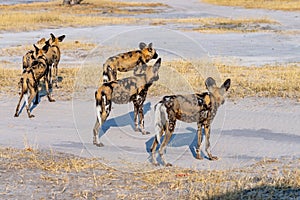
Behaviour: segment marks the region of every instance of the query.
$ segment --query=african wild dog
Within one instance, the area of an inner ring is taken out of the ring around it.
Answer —
[[[58,37],[55,37],[51,32],[50,37],[51,36],[47,41],[45,40],[47,39],[43,38],[37,42],[37,45],[46,45],[50,46],[49,49],[45,55],[47,59],[47,63],[49,67],[49,74],[48,72],[49,77],[48,79],[50,83],[50,87],[52,87],[52,69],[54,69],[56,87],[58,88],[57,81],[58,83],[58,75],[57,77],[58,71],[58,64],[60,60],[61,54],[59,46],[59,42],[63,41],[66,35],[62,35]],[[37,57],[37,56],[34,50],[30,50],[23,56],[22,60],[23,66],[23,70],[31,66],[34,61]]]
[[[35,61],[33,62],[31,67],[26,68],[23,72],[19,84],[21,88],[20,97],[19,101],[16,108],[15,117],[19,117],[19,109],[21,101],[24,95],[25,100],[28,117],[31,118],[35,116],[31,114],[30,110],[30,106],[33,99],[37,94],[39,80],[44,77],[45,78],[45,82],[48,100],[51,102],[55,101],[51,96],[49,92],[48,83],[48,78],[47,74],[49,69],[47,63],[47,59],[45,55],[49,48],[49,47],[50,46],[46,45],[41,49],[40,49],[34,45],[35,48],[37,53],[36,52],[37,57]],[[28,97],[28,93],[30,93],[30,96],[28,100]]]
[[[48,45],[50,45],[50,47],[46,54],[45,55],[47,59],[47,63],[49,67],[49,77],[50,87],[52,87],[52,69],[54,70],[55,80],[55,85],[57,89],[58,87],[58,64],[60,60],[61,54],[59,46],[59,43],[63,41],[65,37],[65,35],[62,35],[58,37],[55,37],[51,32],[50,37],[51,35],[50,39],[45,42]]]
[[[159,56],[158,55],[153,47],[151,42],[148,46],[144,43],[142,41],[139,45],[140,50],[131,51],[124,53],[119,54],[115,56],[108,58],[104,64],[103,65],[103,82],[107,82],[117,80],[117,71],[124,72],[126,72],[135,68],[136,66],[141,65],[148,63],[151,59],[155,59]]]
[[[144,128],[144,122],[143,105],[147,95],[147,91],[154,81],[157,81],[159,78],[158,71],[161,65],[161,58],[159,58],[153,66],[147,66],[147,64],[143,64],[141,67],[143,72],[130,77],[102,84],[95,93],[97,118],[95,125],[93,129],[93,143],[97,146],[103,146],[103,144],[99,142],[98,133],[99,129],[106,120],[110,113],[111,109],[112,102],[119,104],[126,104],[131,101],[133,102],[134,106],[134,111],[135,131],[139,131],[138,127],[139,123],[142,134],[148,134]],[[139,121],[137,120],[139,116]]]
[[[23,70],[24,70],[29,67],[31,67],[33,62],[36,58],[37,54],[36,56],[36,51],[32,50],[29,50],[22,58],[22,64],[23,64],[22,66]],[[38,47],[42,46],[40,45],[44,46],[46,40],[44,39],[46,38],[43,38],[37,42]]]
[[[176,120],[178,120],[190,123],[193,122],[197,122],[198,129],[197,133],[198,137],[198,142],[196,150],[196,159],[202,159],[201,154],[202,132],[202,128],[204,128],[205,137],[206,145],[205,149],[207,153],[209,160],[215,160],[218,158],[211,155],[210,146],[210,132],[211,124],[215,116],[220,105],[224,103],[225,99],[224,98],[225,92],[229,89],[231,81],[228,78],[221,87],[217,87],[214,79],[210,77],[204,82],[208,90],[209,91],[200,94],[180,95],[164,96],[162,100],[155,106],[155,137],[153,143],[151,147],[152,159],[152,163],[155,165],[159,165],[155,159],[155,153],[157,146],[160,141],[161,136],[165,133],[165,136],[163,140],[159,149],[159,154],[164,165],[171,166],[171,164],[166,162],[164,158],[163,154],[170,139],[173,133],[175,128]]]

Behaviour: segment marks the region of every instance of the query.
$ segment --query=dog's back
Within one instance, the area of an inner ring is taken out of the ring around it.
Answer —
[[[133,69],[137,66],[142,65],[147,63],[152,59],[156,59],[158,56],[155,49],[152,48],[152,44],[151,42],[148,46],[144,43],[140,43],[140,50],[136,50],[118,54],[118,55],[108,58],[104,64],[103,65],[103,82],[107,82],[117,80],[117,71],[124,72],[125,72],[129,71]]]

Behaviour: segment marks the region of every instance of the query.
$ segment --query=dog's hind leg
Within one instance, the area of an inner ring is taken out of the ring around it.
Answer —
[[[134,119],[135,131],[138,132],[139,131],[138,124],[138,111],[139,113],[138,103],[135,101],[133,101],[134,107]]]
[[[166,148],[166,147],[170,140],[173,132],[171,132],[167,127],[166,131],[165,136],[161,145],[159,149],[159,154],[161,158],[161,160],[164,166],[172,166],[172,164],[166,162],[165,158],[164,157],[164,152]],[[168,126],[168,123],[167,124]]]
[[[143,135],[150,134],[150,132],[146,131],[144,125],[144,117],[143,104],[139,105],[138,111],[139,117],[139,122],[141,130],[141,131]]]
[[[36,97],[34,103],[36,106],[39,102],[39,82],[38,80],[35,84],[36,93]]]
[[[49,88],[48,75],[45,75],[44,77],[46,89],[47,95],[49,102],[55,102],[55,99],[52,97],[50,91],[49,93]]]
[[[19,111],[20,103],[23,97],[23,92],[21,92],[18,104],[17,103],[16,111],[14,117],[18,117],[19,115]]]
[[[53,73],[55,76],[55,81],[54,79],[55,85],[56,86],[54,87],[59,88],[58,83],[58,65],[59,61],[57,60],[56,59],[53,65]]]
[[[28,100],[28,102],[26,102],[26,107],[28,116],[30,118],[34,117],[33,113],[32,115],[30,109],[31,103],[35,97],[36,96],[36,92],[34,87],[31,87],[30,90],[30,96]],[[26,101],[26,99],[24,100]]]
[[[93,144],[99,147],[105,146],[100,142],[99,141],[99,135],[98,137],[99,128],[100,128],[102,124],[101,125],[101,120],[100,122],[98,117],[97,117],[93,130]],[[97,111],[98,113],[98,110]]]
[[[171,111],[170,110],[168,117],[168,122],[166,124],[166,131],[164,139],[159,149],[159,154],[163,163],[163,165],[168,166],[172,166],[172,164],[166,162],[166,161],[163,154],[166,148],[166,147],[170,140],[175,128],[176,123],[176,119],[174,113]]]
[[[23,77],[20,82],[21,86],[22,85],[21,89],[20,96],[16,109],[16,111],[14,117],[18,117],[19,115],[19,110],[21,101],[25,92],[27,93],[27,91],[24,91],[23,86]]]

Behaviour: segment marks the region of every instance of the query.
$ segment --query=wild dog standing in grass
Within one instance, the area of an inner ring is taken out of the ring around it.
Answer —
[[[46,45],[41,49],[40,49],[34,45],[35,48],[37,53],[36,52],[37,57],[35,61],[33,62],[31,67],[29,67],[24,70],[21,78],[19,84],[21,88],[20,97],[19,101],[16,108],[15,117],[19,117],[19,109],[21,101],[24,95],[25,100],[28,117],[31,118],[35,116],[31,114],[30,110],[30,106],[33,99],[37,94],[39,80],[44,76],[46,88],[48,100],[51,102],[55,101],[51,96],[49,92],[48,83],[48,73],[49,67],[48,69],[47,59],[45,55],[49,48],[49,47],[50,46]],[[29,100],[28,98],[28,94],[30,93]]]
[[[135,68],[136,66],[141,65],[148,63],[151,59],[155,59],[159,56],[158,55],[153,47],[151,42],[148,46],[144,43],[142,41],[139,45],[140,50],[131,51],[124,53],[119,54],[115,56],[108,58],[106,62],[104,63],[103,68],[103,83],[107,82],[117,80],[117,71],[124,72],[126,72]]]
[[[163,154],[170,139],[174,131],[176,123],[176,120],[178,120],[190,123],[193,122],[197,122],[198,129],[197,133],[198,137],[198,142],[196,150],[196,159],[202,159],[201,154],[202,132],[202,128],[204,128],[205,137],[206,145],[205,149],[210,160],[215,160],[218,158],[211,155],[210,146],[210,134],[211,124],[215,116],[220,105],[221,105],[225,102],[224,96],[226,92],[229,88],[231,83],[230,78],[226,80],[221,87],[217,87],[215,80],[209,76],[205,82],[208,92],[203,93],[199,94],[181,95],[164,96],[162,100],[155,106],[155,137],[151,148],[152,158],[152,162],[155,166],[158,164],[155,158],[155,153],[157,146],[160,141],[161,136],[165,134],[164,138],[159,149],[159,154],[164,165],[171,166],[171,164],[166,162],[164,158]]]
[[[126,104],[132,101],[134,105],[134,112],[135,130],[139,131],[138,125],[140,124],[140,127],[142,134],[148,134],[144,128],[144,122],[143,105],[147,95],[147,91],[154,81],[157,81],[159,78],[158,71],[161,65],[161,58],[159,58],[153,66],[148,66],[144,64],[140,67],[143,69],[138,72],[142,72],[130,77],[115,81],[112,81],[107,83],[103,83],[95,93],[97,118],[93,131],[94,136],[93,139],[93,143],[97,146],[104,146],[99,141],[98,135],[99,129],[106,120],[110,113],[111,109],[112,102],[119,104]]]
[[[58,37],[55,37],[51,32],[50,37],[51,35],[50,39],[45,42],[48,45],[50,45],[50,47],[46,54],[47,62],[49,66],[49,77],[50,87],[52,87],[52,82],[53,84],[52,77],[52,69],[53,69],[55,77],[55,85],[57,89],[58,87],[58,64],[60,60],[61,54],[59,46],[59,43],[63,41],[65,37],[65,35],[62,35]]]
[[[37,57],[38,52],[35,48],[35,50],[30,50],[23,56],[22,60],[23,66],[22,65],[23,69],[23,72],[25,72],[27,68],[31,67],[34,62],[35,61]],[[39,46],[38,47],[44,46],[46,41],[46,39],[44,38],[41,39],[35,44]],[[37,93],[34,104],[38,104],[39,98],[38,90],[37,89]],[[39,85],[39,84],[40,83],[36,84]]]
[[[33,50],[29,50],[22,58],[22,62],[23,66],[22,64],[23,70],[24,70],[29,67],[31,67],[33,62],[36,58],[37,57],[36,53],[37,52]],[[45,44],[46,40],[47,39],[43,38],[37,42],[38,47],[46,45]]]

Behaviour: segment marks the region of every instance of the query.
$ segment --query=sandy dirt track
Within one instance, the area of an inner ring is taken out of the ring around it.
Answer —
[[[114,105],[111,115],[102,128],[100,140],[104,143],[104,147],[98,148],[92,144],[92,130],[95,120],[94,102],[77,100],[51,103],[44,98],[33,111],[36,117],[29,120],[24,109],[19,118],[13,117],[16,102],[16,98],[1,100],[1,140],[0,145],[19,148],[31,147],[41,149],[50,149],[87,157],[97,157],[110,166],[123,170],[131,170],[130,165],[135,165],[134,170],[142,168],[144,164],[149,164],[149,148],[152,144],[154,133],[154,119],[153,106],[157,103],[157,99],[150,99],[145,105],[145,127],[152,134],[144,136],[140,133],[134,132],[133,114],[132,105]],[[300,148],[299,144],[300,140],[299,118],[300,108],[299,104],[289,100],[275,99],[246,99],[235,102],[227,102],[219,111],[212,127],[211,141],[213,154],[219,156],[220,160],[212,162],[205,159],[201,161],[194,159],[193,148],[196,144],[196,124],[177,122],[175,133],[167,149],[166,159],[177,166],[201,169],[225,169],[245,166],[264,158],[288,158],[299,157]]]

